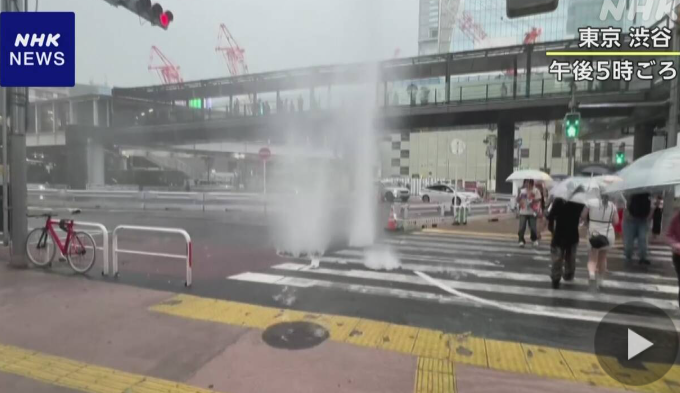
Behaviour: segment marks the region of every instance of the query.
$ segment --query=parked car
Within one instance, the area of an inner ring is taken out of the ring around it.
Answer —
[[[451,186],[444,184],[435,184],[422,189],[419,195],[424,203],[443,203],[447,204],[449,203],[459,205],[472,203],[481,201],[483,199],[476,192],[468,191],[458,191]]]
[[[379,193],[384,198],[382,199],[390,203],[400,199],[403,202],[408,202],[410,195],[410,190],[402,185],[382,182],[379,182]]]

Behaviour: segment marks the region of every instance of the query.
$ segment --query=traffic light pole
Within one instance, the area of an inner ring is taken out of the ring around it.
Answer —
[[[4,111],[8,111],[9,116],[3,119],[3,135],[3,152],[8,151],[2,162],[9,161],[9,172],[3,167],[3,175],[9,175],[8,179],[3,179],[5,186],[8,190],[3,189],[3,196],[7,195],[10,198],[4,198],[2,206],[7,206],[6,216],[9,224],[10,256],[10,265],[17,267],[26,267],[25,250],[25,244],[27,233],[27,204],[26,167],[26,138],[25,133],[27,121],[28,105],[28,88],[16,88],[4,88],[3,97],[6,98]],[[0,3],[0,10],[25,11],[27,2],[3,0]]]
[[[667,139],[667,148],[673,148],[677,146],[677,129],[678,123],[679,103],[678,78],[671,79],[670,96],[670,105],[668,122],[666,127]],[[663,228],[668,228],[672,219],[674,211],[675,190],[671,189],[666,192],[664,197]],[[678,24],[674,23],[673,29],[672,42],[673,51],[680,51],[680,38]],[[678,70],[678,63],[674,61],[674,67]]]

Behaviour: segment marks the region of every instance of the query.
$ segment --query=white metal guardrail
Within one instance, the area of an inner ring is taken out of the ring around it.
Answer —
[[[93,227],[98,229],[102,232],[103,242],[102,252],[103,254],[103,262],[102,275],[107,276],[109,273],[109,254],[110,250],[109,247],[109,243],[108,230],[103,224],[99,223],[89,222],[85,222],[74,220],[74,225],[77,227]],[[96,249],[96,242],[95,247]]]
[[[113,276],[118,276],[118,253],[162,257],[178,259],[182,259],[186,261],[186,277],[185,286],[189,287],[192,283],[192,270],[193,266],[192,253],[192,243],[189,235],[184,229],[157,227],[135,226],[121,225],[114,229],[113,234],[112,267]],[[184,237],[186,244],[186,254],[173,254],[152,252],[126,249],[120,249],[118,246],[118,236],[119,232],[125,230],[147,232],[180,234]]]

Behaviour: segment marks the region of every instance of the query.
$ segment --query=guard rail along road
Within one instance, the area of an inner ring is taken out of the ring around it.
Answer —
[[[184,229],[156,227],[136,226],[121,225],[115,228],[113,232],[112,263],[112,271],[114,276],[118,276],[118,254],[129,254],[170,258],[177,259],[181,259],[186,261],[186,275],[185,286],[190,287],[192,283],[192,269],[193,265],[192,254],[192,243],[189,235]],[[151,252],[118,248],[118,236],[121,231],[130,231],[179,234],[183,236],[186,243],[186,254],[174,254]]]

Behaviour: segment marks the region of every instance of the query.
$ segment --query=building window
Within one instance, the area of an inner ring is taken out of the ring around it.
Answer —
[[[610,162],[613,161],[613,143],[607,143],[606,150],[606,156]]]
[[[571,143],[571,148],[570,155],[573,159],[574,158],[576,157],[576,153],[577,145],[574,141],[574,143]]]
[[[556,142],[552,144],[552,158],[561,158],[562,156],[562,143]]]
[[[409,167],[401,167],[400,170],[400,174],[402,175],[406,175],[408,176],[410,172],[409,169]]]
[[[401,141],[410,141],[410,133],[402,133],[401,136]]]
[[[524,158],[529,158],[530,156],[530,149],[528,148],[522,148],[521,151],[521,157]]]
[[[438,36],[438,29],[434,28],[429,30],[429,37],[432,38],[437,38]]]
[[[594,152],[594,157],[593,161],[599,163],[601,159],[601,143],[597,142],[599,143],[595,143]]]
[[[394,167],[400,167],[401,163],[401,160],[398,158],[393,158],[391,161],[391,166]]]
[[[399,141],[395,141],[397,142],[392,142],[392,150],[400,150],[401,148],[401,142]]]
[[[400,158],[409,158],[410,156],[410,151],[408,150],[401,150],[400,156],[402,157]]]
[[[581,161],[584,162],[590,162],[590,147],[591,147],[589,142],[585,142],[583,143],[582,152],[582,156]]]

